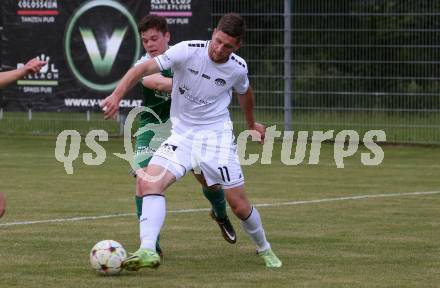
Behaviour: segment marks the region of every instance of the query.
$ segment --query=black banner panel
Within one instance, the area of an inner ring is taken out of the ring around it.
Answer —
[[[211,34],[209,30],[211,22],[211,0],[152,0],[148,2],[148,7],[147,7],[149,14],[154,14],[162,16],[166,18],[170,29],[171,35],[170,43],[174,44],[186,40],[205,40],[210,39]]]
[[[171,43],[192,39],[208,39],[210,23],[210,0],[152,0],[148,1],[136,0],[93,0],[87,1],[73,0],[0,0],[3,24],[1,54],[3,71],[18,68],[31,59],[36,57],[49,63],[37,74],[28,76],[3,90],[0,106],[6,110],[15,111],[30,109],[41,111],[63,111],[98,110],[100,101],[112,92],[120,79],[144,52],[137,30],[137,22],[144,16],[150,13],[166,17],[171,31]],[[121,103],[121,108],[130,108],[142,105],[139,89],[133,89]]]

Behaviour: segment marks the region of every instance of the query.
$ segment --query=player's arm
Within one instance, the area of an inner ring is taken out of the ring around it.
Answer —
[[[249,130],[254,130],[258,132],[258,137],[260,137],[260,143],[262,144],[264,143],[265,133],[266,128],[263,124],[256,122],[253,114],[254,100],[253,91],[250,85],[247,90],[244,94],[239,94],[238,96],[238,100],[245,117]]]
[[[23,67],[21,68],[14,70],[3,72],[0,73],[0,88],[4,88],[5,87],[9,84],[17,80],[22,78],[26,75],[24,70]]]
[[[30,74],[38,73],[43,66],[47,64],[47,62],[38,60],[39,59],[34,58],[29,61],[22,67],[14,70],[3,72],[0,73],[0,88],[2,88],[26,76]]]
[[[172,89],[172,78],[166,77],[160,74],[161,73],[157,73],[143,78],[142,83],[143,86],[149,88],[153,90],[164,91],[170,92]]]
[[[116,88],[111,95],[105,98],[101,104],[101,107],[103,107],[104,114],[104,118],[106,119],[114,117],[114,116],[119,109],[119,104],[121,100],[134,85],[142,78],[149,75],[160,72],[159,66],[153,58],[147,61],[133,67],[125,74],[118,84]]]

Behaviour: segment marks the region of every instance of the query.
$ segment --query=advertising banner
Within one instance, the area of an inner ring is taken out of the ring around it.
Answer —
[[[2,71],[16,69],[35,57],[49,62],[38,74],[28,76],[3,90],[0,103],[1,108],[16,111],[30,109],[41,111],[61,111],[98,110],[100,101],[112,92],[120,79],[144,52],[137,30],[137,23],[143,16],[152,13],[166,17],[172,32],[172,43],[189,39],[205,39],[209,38],[210,16],[210,0],[153,0],[149,1],[135,0],[92,0],[88,1],[74,0],[1,0],[1,9],[3,24],[1,54]],[[142,105],[140,89],[134,88],[121,103],[121,107],[130,108]]]
[[[209,30],[211,22],[211,0],[152,0],[148,2],[147,8],[149,14],[156,14],[167,18],[167,22],[169,26],[172,37],[170,42],[173,44],[186,40],[206,40],[210,38],[211,34]]]

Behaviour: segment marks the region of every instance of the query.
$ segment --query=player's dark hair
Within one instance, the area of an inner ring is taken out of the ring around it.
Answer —
[[[240,43],[242,40],[246,29],[246,25],[244,20],[239,14],[233,13],[229,13],[224,15],[223,15],[219,22],[217,26],[217,29],[229,35],[230,36],[236,38]]]
[[[164,17],[152,14],[150,14],[142,18],[138,24],[138,32],[141,33],[153,28],[163,33],[164,34],[168,32],[169,32],[169,30],[166,19]]]

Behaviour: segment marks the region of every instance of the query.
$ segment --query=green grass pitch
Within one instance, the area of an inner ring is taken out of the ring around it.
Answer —
[[[280,143],[275,144],[272,165],[260,164],[244,167],[248,196],[254,204],[274,204],[259,207],[268,239],[283,262],[282,269],[272,270],[266,269],[234,216],[230,215],[238,234],[238,241],[234,246],[223,241],[217,226],[210,218],[206,210],[209,206],[192,176],[188,175],[167,191],[167,207],[169,211],[162,232],[162,244],[166,256],[159,269],[120,274],[115,277],[102,277],[92,271],[87,260],[89,251],[98,240],[113,239],[122,243],[129,252],[138,248],[138,226],[134,206],[134,179],[128,176],[128,164],[111,153],[123,153],[122,140],[113,138],[103,145],[107,152],[107,159],[102,166],[86,166],[82,161],[82,153],[91,151],[83,144],[79,157],[73,164],[75,174],[67,176],[61,163],[57,162],[54,155],[55,137],[40,137],[0,136],[0,191],[7,195],[8,212],[0,220],[0,287],[262,287],[439,287],[440,276],[440,149],[435,147],[383,146],[386,157],[380,166],[368,167],[361,164],[360,151],[345,160],[345,169],[337,169],[333,157],[333,144],[323,144],[319,165],[286,166],[280,162]],[[15,222],[39,221],[53,219],[65,219],[59,222],[8,225]],[[126,213],[130,214],[101,219],[71,219],[77,217],[93,217]],[[343,199],[349,196],[392,194],[387,197],[355,198]],[[261,152],[261,147],[256,144],[248,144],[251,153]],[[400,193],[428,192],[435,192],[431,194],[398,195]],[[313,201],[331,198],[335,201]],[[197,210],[184,213],[183,209]]]

